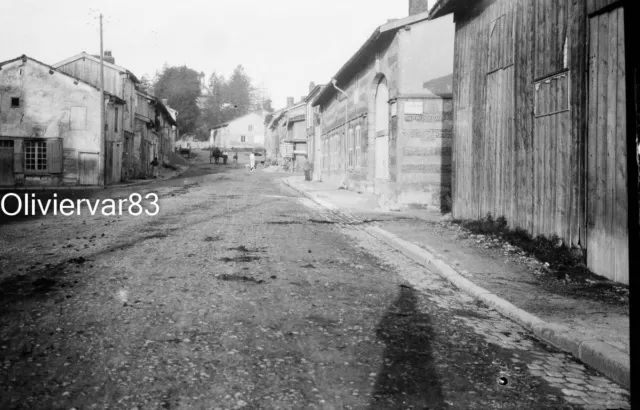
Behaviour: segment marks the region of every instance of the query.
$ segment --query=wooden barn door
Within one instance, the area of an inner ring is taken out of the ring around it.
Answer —
[[[14,144],[12,140],[0,140],[0,186],[12,186],[15,184],[14,175]]]
[[[627,167],[626,112],[625,63],[623,7],[620,7],[591,17],[589,23],[589,91],[587,146],[587,263],[589,268],[596,273],[616,281],[628,284],[629,273]]]

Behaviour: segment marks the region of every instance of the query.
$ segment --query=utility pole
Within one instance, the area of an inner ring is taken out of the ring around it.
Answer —
[[[101,114],[100,119],[100,132],[102,156],[104,185],[106,186],[108,181],[107,172],[107,153],[105,125],[105,104],[104,81],[104,72],[103,49],[103,37],[102,14],[100,14],[100,88],[100,110]]]

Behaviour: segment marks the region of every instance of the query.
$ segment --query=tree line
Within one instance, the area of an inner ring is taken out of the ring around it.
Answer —
[[[167,99],[170,107],[178,111],[177,123],[181,134],[195,134],[198,140],[207,140],[209,136],[209,131],[212,127],[232,120],[252,112],[262,110],[273,112],[270,99],[261,96],[242,66],[238,65],[228,79],[214,71],[206,82],[204,74],[186,66],[169,66],[165,64],[162,69],[158,71],[153,79],[142,75],[140,89],[161,99]]]

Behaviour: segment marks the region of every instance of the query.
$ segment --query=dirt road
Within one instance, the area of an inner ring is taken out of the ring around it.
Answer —
[[[368,236],[360,229],[368,222],[325,211],[281,187],[276,174],[247,172],[242,166],[201,163],[182,178],[145,185],[139,193],[157,193],[160,212],[155,216],[52,215],[17,220],[0,226],[0,408],[5,409],[192,409],[421,409],[628,408],[628,394],[565,355],[541,345],[517,326],[461,295],[442,280]],[[99,191],[95,198],[127,197],[135,188]],[[573,386],[559,385],[557,373],[575,375]]]

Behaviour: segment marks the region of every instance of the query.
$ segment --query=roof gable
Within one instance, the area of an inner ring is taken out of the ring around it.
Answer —
[[[259,121],[264,121],[264,114],[262,113],[255,112],[251,112],[236,118],[227,122],[215,125],[216,126],[211,127],[212,130],[229,126],[229,125],[244,119],[249,116],[256,116],[261,120]]]
[[[19,57],[9,60],[0,63],[0,70],[1,67],[15,62],[21,60],[24,62],[29,61],[33,62],[46,68],[73,81],[81,83],[90,87],[98,91],[100,90],[100,88],[88,82],[58,70],[54,67],[33,58],[23,55],[19,56]],[[105,92],[105,94],[112,95],[106,92]]]
[[[391,21],[376,28],[372,34],[358,50],[338,71],[332,78],[336,80],[339,85],[344,85],[352,76],[356,74],[363,61],[369,58],[378,50],[390,41],[401,28],[415,24],[429,19],[430,13],[427,11]],[[327,86],[323,88],[313,101],[312,105],[316,106],[324,102],[336,92],[335,88]]]
[[[78,54],[55,64],[53,66],[57,68],[71,63],[80,59],[89,59],[93,61],[99,63],[101,58],[96,57],[85,52],[82,52]],[[125,68],[108,62],[103,60],[104,67],[108,67],[120,72],[125,73],[131,76],[132,81],[135,83],[140,83],[139,79],[135,76],[132,72]]]

